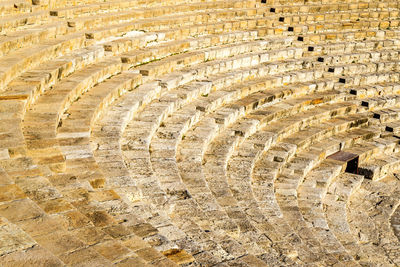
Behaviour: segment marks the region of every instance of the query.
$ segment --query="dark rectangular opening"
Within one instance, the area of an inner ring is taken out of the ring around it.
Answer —
[[[346,83],[346,79],[342,78],[339,78],[339,82],[342,83]]]
[[[300,36],[299,36],[297,40],[300,41],[304,41],[304,37]]]
[[[284,22],[284,17],[280,17],[279,20],[280,22]]]
[[[349,93],[353,95],[357,95],[357,91],[353,89],[351,89]]]
[[[261,0],[261,3],[266,3],[266,0]]]
[[[324,62],[324,58],[322,57],[318,57],[318,62]]]
[[[390,132],[394,132],[394,129],[391,127],[390,126],[386,126],[385,129],[386,131]]]
[[[237,136],[243,137],[244,136],[244,132],[240,130],[235,130],[234,132],[236,137]]]
[[[275,8],[270,8],[270,12],[276,13],[274,12],[276,11]]]
[[[328,71],[329,72],[333,73],[334,72],[334,68],[329,68]]]
[[[357,155],[357,157],[347,162],[347,164],[345,172],[356,174],[358,174],[358,164],[359,158]]]
[[[294,28],[290,26],[289,28],[288,26],[288,31],[293,32],[294,30]]]
[[[368,107],[369,105],[370,104],[366,101],[362,101],[361,105],[365,107]]]
[[[374,113],[373,116],[373,118],[378,119],[380,119],[380,114],[376,113]]]
[[[314,47],[310,46],[308,47],[308,51],[310,51],[310,52],[314,51]]]

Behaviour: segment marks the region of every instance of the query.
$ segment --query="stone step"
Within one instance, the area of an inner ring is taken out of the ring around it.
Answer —
[[[156,1],[152,0],[14,0],[0,0],[0,180],[0,257],[1,265],[190,266],[286,266],[301,265],[398,266],[400,246],[397,234],[398,182],[396,170],[398,165],[397,111],[399,33],[398,28],[398,1],[318,0],[237,0],[233,1],[199,0]],[[339,151],[358,154],[362,176],[343,174],[346,166],[325,157]]]
[[[347,215],[347,219],[352,235],[357,241],[358,244],[368,257],[363,259],[363,262],[377,262],[392,265],[398,265],[399,245],[398,240],[391,229],[390,220],[390,216],[398,205],[399,200],[392,194],[398,192],[399,188],[398,179],[393,175],[389,175],[380,181],[373,181],[365,179],[359,189],[353,192],[346,206]],[[371,218],[373,213],[374,219]],[[370,251],[374,251],[373,255]]]
[[[217,194],[223,188],[229,188],[229,186],[226,182],[220,179],[226,179],[226,177],[223,177],[224,170],[226,163],[225,161],[229,158],[230,153],[229,152],[233,150],[225,147],[224,149],[225,145],[233,148],[233,144],[237,144],[233,140],[233,136],[225,136],[223,131],[220,137],[211,143],[209,149],[218,146],[218,150],[210,150],[205,154],[204,161],[206,161],[204,168],[205,176],[210,188],[213,192],[213,194]],[[228,193],[224,191],[225,192],[218,201],[226,204],[221,204],[226,208],[230,209],[234,208],[237,204]],[[238,199],[242,199],[243,195],[243,185],[241,188],[240,195],[235,196]],[[246,207],[251,204],[249,203],[247,198],[246,201],[240,203],[242,206],[244,202],[247,202]],[[224,201],[224,199],[229,197],[232,199],[229,201]],[[238,169],[234,169],[236,173],[240,171]],[[252,168],[248,166],[249,172]],[[270,133],[272,137],[274,134]],[[277,137],[274,135],[274,139]],[[241,170],[242,173],[245,170]],[[214,174],[218,172],[218,175]],[[235,177],[238,174],[234,174]],[[236,190],[232,191],[236,193]],[[260,213],[258,216],[262,216]],[[218,194],[216,197],[220,195]]]
[[[12,0],[14,1],[6,0],[8,1],[4,1],[0,2],[0,15],[5,16],[15,14],[17,13],[18,14],[24,13],[31,12],[31,5],[28,1],[24,0]]]
[[[329,232],[329,227],[325,219],[324,213],[321,202],[327,192],[327,187],[335,177],[339,175],[340,172],[344,170],[343,163],[327,161],[327,165],[321,164],[310,172],[305,178],[303,182],[298,189],[298,201],[299,207],[303,215],[303,217],[309,225],[315,228],[313,231],[316,236],[320,236],[329,248],[329,249],[337,252],[340,251],[344,252],[341,245],[333,234]],[[364,142],[344,150],[342,151],[353,153],[359,156],[359,161],[364,161],[367,156],[376,153],[376,146],[372,145],[368,146],[368,142]],[[383,145],[385,146],[379,149],[379,151],[384,152],[389,148],[390,148],[392,143]],[[362,180],[358,179],[360,185]],[[359,178],[363,176],[355,176]],[[375,142],[379,142],[379,138],[378,140]]]
[[[47,120],[47,125],[54,124],[49,129],[48,135],[53,136],[52,132],[60,121],[61,114],[67,109],[71,102],[75,100],[79,95],[88,90],[96,83],[101,81],[108,77],[121,71],[122,65],[113,59],[108,60],[110,61],[100,62],[90,68],[94,71],[86,71],[86,73],[75,73],[69,77],[62,83],[58,86],[52,89],[49,93],[42,96],[35,105],[34,107],[39,106],[27,114],[26,117],[30,119],[29,114],[35,114],[40,113],[47,109],[50,109],[54,111],[54,107],[46,105],[47,101],[51,101],[54,103],[60,103],[59,109],[57,113],[51,112],[54,114],[51,118],[47,116],[48,117],[41,118]],[[64,90],[64,85],[71,87],[71,83],[76,85],[74,90],[65,92],[64,97],[58,93],[56,97],[57,87],[60,90]],[[30,126],[26,125],[26,132],[30,132],[33,133],[36,126],[42,124],[38,122]],[[242,53],[247,50],[241,51],[236,51],[233,47],[229,47],[233,54],[238,53]],[[33,143],[39,144],[38,140],[32,140]],[[46,136],[42,129],[41,131],[41,135]],[[79,83],[74,79],[80,78]],[[222,53],[221,57],[227,56]],[[36,120],[32,118],[32,122]],[[29,131],[29,127],[33,129]],[[36,117],[36,114],[31,116]],[[224,48],[220,48],[222,51]],[[81,77],[87,77],[84,79]]]
[[[214,9],[231,8],[238,5],[244,5],[239,1],[234,1],[229,3],[217,1],[211,2],[184,3],[174,2],[172,3],[168,2],[158,3],[154,1],[152,5],[149,1],[140,3],[138,1],[123,0],[121,1],[116,1],[101,3],[92,3],[84,5],[72,6],[50,10],[50,15],[70,19],[76,17],[87,16],[91,16],[118,10],[126,10],[136,8],[143,14],[148,14],[149,17],[156,17],[165,14],[169,14],[173,12],[187,12],[201,9],[206,7]],[[249,8],[251,1],[247,1]]]
[[[398,92],[399,88],[396,83],[384,82],[386,83],[380,83],[357,87],[350,89],[349,93],[357,96],[358,99],[362,99],[370,97],[372,97],[380,95],[386,95],[384,94],[391,95],[395,94]]]
[[[303,43],[310,46],[307,49],[309,55],[314,55],[325,54],[328,59],[330,55],[340,56],[344,54],[344,58],[348,54],[353,54],[365,52],[378,52],[382,49],[389,49],[396,50],[399,45],[398,39],[393,39],[387,38],[382,40],[380,39],[369,39],[361,40],[358,42],[354,42],[354,40],[333,42],[319,42],[315,44],[309,45],[307,42]]]
[[[17,29],[22,28],[27,25],[34,24],[38,24],[42,22],[46,22],[49,18],[49,16],[48,12],[44,11],[39,11],[35,12],[8,16],[3,16],[0,20],[0,32],[3,33],[11,33],[15,31]]]
[[[321,244],[327,249],[319,255],[320,259],[328,262],[343,261],[351,260],[342,248],[335,246],[334,237],[328,232],[319,228],[318,224],[307,223],[304,219],[307,220],[308,216],[315,213],[305,213],[308,209],[304,210],[301,205],[301,194],[292,196],[298,187],[302,188],[302,183],[303,179],[296,176],[305,177],[307,183],[307,173],[323,159],[328,154],[316,143],[305,151],[300,153],[289,161],[287,165],[289,169],[282,168],[282,174],[274,179],[274,184],[277,200],[284,217],[290,221],[290,225],[296,229],[304,229],[297,233],[308,242],[312,240]],[[363,136],[367,137],[371,135],[368,131],[357,133],[357,129],[353,132],[357,135],[352,138],[348,131],[347,134],[341,134],[352,140],[357,139]],[[322,145],[321,147],[325,147],[326,141],[322,140],[318,142]],[[314,195],[307,192],[306,198],[311,197]],[[317,219],[315,223],[319,222]],[[314,248],[319,249],[318,246]],[[345,130],[346,128],[341,128]]]
[[[92,17],[81,17],[67,20],[68,25],[77,29],[84,29],[88,30],[100,26],[110,26],[117,23],[131,21],[131,24],[136,19],[140,24],[157,25],[171,21],[172,12],[176,12],[176,19],[182,21],[194,20],[200,22],[215,21],[216,18],[232,18],[244,16],[254,16],[257,12],[255,8],[243,9],[248,12],[238,11],[232,8],[233,3],[240,3],[245,5],[246,1],[234,1],[226,3],[220,7],[211,2],[205,2],[197,7],[196,9],[188,9],[187,5],[170,6],[169,8],[157,9],[158,8],[150,9],[134,9],[130,10],[128,9],[118,12],[113,12],[102,14]],[[214,11],[211,13],[207,12],[208,8]],[[226,4],[231,5],[226,8]],[[121,17],[117,17],[119,13]]]
[[[9,81],[8,77],[10,77],[11,78],[9,72],[12,72],[11,68],[10,70],[4,69],[7,71],[2,75],[4,76],[2,80],[2,81],[4,84],[3,86],[7,85],[7,84]],[[8,65],[8,61],[14,61],[13,57],[17,56],[15,55],[9,55],[7,59],[7,57],[4,58],[4,63],[7,63]],[[20,57],[23,52],[24,52],[23,49],[20,51],[18,51],[18,56]],[[45,46],[43,47],[38,47],[38,50],[48,48]],[[38,64],[39,62],[35,61],[37,60],[30,59],[31,61],[33,60],[34,62],[34,64]],[[62,42],[69,41],[68,39],[69,38],[65,37],[65,41],[61,40]],[[25,68],[28,67],[23,65],[24,69]],[[49,49],[54,48],[50,46]],[[15,68],[17,68],[17,66],[12,66]],[[55,43],[51,45],[54,45],[58,43]],[[42,61],[45,58],[41,58]],[[17,74],[19,73],[21,72],[17,72]],[[70,41],[71,43],[72,41],[72,40]],[[21,64],[23,64],[22,61]],[[27,66],[30,67],[32,66]],[[61,42],[60,44],[62,44]],[[50,57],[49,59],[51,59]],[[8,68],[10,68],[9,66]]]
[[[304,14],[320,12],[324,12],[328,14],[333,13],[338,13],[352,11],[361,11],[365,10],[378,11],[382,9],[386,9],[390,7],[394,8],[399,5],[396,1],[380,2],[374,2],[370,1],[364,2],[351,1],[347,2],[323,3],[309,3],[306,5],[300,5],[293,3],[289,3],[285,1],[272,1],[275,3],[271,3],[267,4],[274,9],[269,12],[279,14]]]
[[[373,112],[373,118],[378,120],[381,123],[389,123],[394,122],[398,120],[398,113],[400,110],[400,109],[395,107],[393,108],[389,108],[377,110]],[[388,130],[390,130],[389,128]]]
[[[45,24],[47,25],[44,28],[43,25],[36,25],[32,27],[9,33],[7,35],[1,36],[0,43],[0,56],[6,55],[14,50],[38,44],[47,40],[56,38],[58,35],[63,34],[67,32],[67,27],[59,22]]]
[[[106,125],[112,122],[113,127],[103,127],[95,128],[93,132],[95,142],[99,144],[99,150],[94,151],[95,158],[99,161],[103,171],[107,177],[106,186],[113,188],[125,199],[137,202],[136,209],[148,211],[144,213],[137,214],[144,218],[158,229],[159,233],[166,236],[170,240],[176,240],[178,246],[188,251],[193,254],[198,262],[219,262],[212,253],[208,252],[205,246],[203,252],[199,253],[198,249],[185,235],[181,230],[169,222],[162,210],[157,214],[154,213],[154,204],[149,206],[148,200],[144,200],[142,196],[142,191],[146,188],[137,188],[140,184],[138,178],[140,177],[136,172],[129,173],[128,170],[121,167],[115,168],[116,164],[105,164],[110,160],[107,156],[110,152],[119,148],[119,138],[130,119],[134,113],[133,103],[140,101],[140,95],[148,93],[150,88],[154,89],[154,85],[149,84],[148,86],[142,86],[143,90],[126,94],[111,107],[104,119],[99,121],[100,125],[102,124]],[[123,162],[121,151],[116,151],[113,157],[113,162]],[[131,220],[127,220],[124,224],[128,225],[132,224]],[[146,169],[143,160],[141,170]],[[108,122],[108,117],[113,118]],[[145,182],[150,182],[148,177]],[[156,189],[153,185],[153,191]],[[114,135],[119,132],[118,136]],[[132,111],[128,112],[129,108]],[[193,240],[197,243],[196,239]]]
[[[28,47],[20,49],[1,58],[0,63],[1,72],[0,75],[0,90],[4,91],[9,82],[25,71],[33,68],[46,61],[55,59],[59,55],[77,49],[81,48],[85,37],[80,33],[76,34],[66,35],[53,41],[48,41],[40,44],[35,47],[34,53],[32,53],[32,47]]]
[[[289,155],[293,155],[294,151],[293,149],[289,149],[289,147],[294,147],[296,146],[287,144],[287,147],[278,148],[273,148],[269,151],[276,151],[268,156],[262,156],[260,163],[257,163],[255,168],[253,171],[252,179],[254,180],[252,189],[255,197],[262,208],[263,208],[264,214],[269,214],[269,218],[278,225],[281,227],[286,224],[280,221],[279,217],[281,213],[279,207],[275,201],[275,197],[273,191],[271,191],[271,184],[275,178],[277,174],[274,170],[278,170],[278,165],[282,165],[281,161],[285,162],[287,157],[292,157]],[[303,250],[299,255],[304,259],[305,255]],[[315,258],[307,258],[313,261],[318,260]],[[289,228],[284,231],[288,232],[293,231]],[[267,205],[263,205],[262,202],[266,202]],[[284,151],[292,151],[290,153]]]
[[[371,19],[375,19],[384,20],[390,18],[392,19],[398,17],[398,11],[392,11],[392,12],[385,10],[364,9],[360,10],[336,10],[332,12],[328,13],[326,11],[320,12],[300,14],[276,14],[282,24],[290,26],[293,23],[306,23],[325,22],[340,21],[342,22],[363,21]]]
[[[90,93],[89,92],[89,94],[90,94]]]
[[[383,109],[396,108],[398,107],[399,98],[395,95],[391,95],[387,94],[387,95],[368,98],[361,101],[361,105],[367,108],[368,110],[373,111],[378,111]]]
[[[373,29],[369,30],[356,30],[338,31],[326,32],[312,33],[308,33],[300,38],[300,42],[307,44],[319,44],[325,42],[329,44],[339,42],[343,42],[350,41],[348,42],[360,41],[364,40],[371,39],[381,40],[397,38],[398,34],[398,30],[376,30]],[[282,34],[284,30],[280,29],[280,33]]]
[[[68,263],[72,255],[78,251],[82,251],[82,256],[88,254],[91,258],[83,257],[77,261],[88,264],[89,262],[94,263],[105,262],[112,263],[105,258],[108,258],[100,248],[110,242],[111,237],[101,231],[97,230],[97,237],[93,238],[94,230],[87,232],[80,224],[88,224],[88,219],[78,212],[74,211],[71,205],[69,207],[66,202],[56,202],[62,199],[55,199],[48,201],[37,201],[39,197],[44,198],[45,191],[42,196],[36,195],[32,200],[25,198],[23,191],[27,193],[31,199],[32,195],[26,187],[28,184],[22,185],[13,201],[6,203],[3,202],[1,206],[1,214],[9,220],[17,225],[32,237],[26,239],[20,230],[20,235],[18,243],[20,247],[27,243],[30,240],[35,242],[28,246],[37,248],[30,252],[28,252],[25,259],[27,263],[34,260],[32,257],[40,255],[40,258],[36,259],[38,265],[42,261],[46,262],[61,263],[55,256],[62,260],[64,263]],[[95,240],[100,243],[93,249],[86,250],[87,242],[94,242],[88,240]],[[17,208],[25,211],[25,215],[16,215],[8,210]],[[25,254],[21,250],[4,257],[12,259],[17,255]],[[36,186],[40,185],[32,177],[30,182],[34,182]],[[92,236],[86,241],[87,235]],[[62,240],[68,240],[68,243],[62,242]],[[9,249],[16,249],[15,244],[14,247]],[[47,190],[43,186],[42,190]],[[104,239],[106,243],[101,243]],[[9,242],[14,240],[10,238]],[[39,205],[35,204],[36,200]],[[128,252],[124,251],[125,255]],[[67,213],[61,213],[67,211]]]
[[[185,149],[185,151],[188,150],[189,153],[193,155],[195,152],[195,154],[199,154],[200,153],[196,153],[193,149],[193,144],[194,145],[193,143],[190,147],[192,147],[192,149],[189,150],[189,149]],[[187,164],[190,162],[186,162],[190,159],[188,157],[187,159],[185,155],[185,158],[181,159],[184,160],[185,164]],[[210,138],[207,138],[203,137],[202,139],[204,140],[208,140]],[[186,142],[184,141],[188,139],[186,137],[182,142],[182,143],[184,142]],[[190,140],[193,138],[191,136],[188,140]],[[193,165],[195,164],[191,164],[189,165]],[[190,157],[193,158],[193,157],[194,156]],[[197,140],[196,142],[198,142]]]
[[[65,165],[64,159],[59,153],[56,138],[56,129],[59,124],[62,115],[74,101],[96,84],[101,82],[110,77],[122,71],[122,63],[112,58],[93,65],[83,71],[75,73],[64,80],[47,93],[42,96],[38,100],[25,115],[25,122],[23,126],[27,147],[32,152],[32,156],[37,158],[41,164],[50,164],[54,170],[62,171]],[[50,153],[41,154],[46,151]]]
[[[360,262],[363,262],[368,256],[359,246],[356,241],[352,236],[347,219],[347,215],[346,206],[348,205],[349,199],[352,193],[358,190],[364,178],[363,176],[349,173],[342,173],[334,179],[330,179],[332,182],[328,185],[326,194],[322,199],[323,206],[325,215],[329,228],[349,253]],[[324,184],[326,181],[318,182]],[[318,183],[314,186],[318,187]],[[335,164],[326,162],[328,164]]]
[[[365,178],[375,180],[379,180],[383,178],[389,173],[397,171],[399,164],[399,157],[397,154],[393,155],[389,154],[389,152],[385,152],[389,155],[376,156],[371,160],[359,165],[359,173],[365,176]]]

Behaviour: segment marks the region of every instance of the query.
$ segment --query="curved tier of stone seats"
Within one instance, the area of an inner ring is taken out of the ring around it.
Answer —
[[[400,164],[398,140],[399,36],[398,1],[317,0],[311,1],[262,0],[198,1],[115,0],[111,1],[0,0],[0,126],[0,265],[5,266],[318,266],[397,266],[400,253],[397,168]],[[358,155],[358,174],[347,173],[346,162],[332,160],[329,156],[339,151]]]
[[[351,232],[353,236],[364,251],[369,254],[371,258],[376,257],[377,264],[399,265],[399,241],[391,228],[390,221],[390,217],[399,203],[398,198],[393,195],[398,193],[398,182],[397,173],[389,175],[383,179],[376,182],[365,180],[359,189],[351,195],[347,202],[346,209]],[[354,209],[354,205],[357,205],[358,209]],[[379,257],[383,258],[382,261]]]

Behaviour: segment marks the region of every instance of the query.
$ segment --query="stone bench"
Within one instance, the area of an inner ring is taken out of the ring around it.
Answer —
[[[0,62],[2,70],[0,78],[0,85],[1,91],[4,91],[9,82],[25,71],[37,66],[45,61],[53,59],[61,53],[65,53],[75,49],[81,48],[85,37],[81,34],[70,34],[57,39],[39,44],[35,47],[35,52],[32,54],[32,47],[28,47],[20,49],[1,58]]]
[[[184,18],[192,16],[193,20],[198,15],[204,15],[204,17],[218,17],[219,14],[221,16],[234,17],[236,13],[238,15],[243,14],[243,12],[239,12],[234,9],[230,9],[237,3],[245,5],[243,1],[223,2],[219,5],[212,2],[211,3],[205,2],[196,7],[188,8],[191,6],[185,5],[180,5],[172,6],[161,9],[157,8],[143,9],[135,9],[119,12],[100,14],[94,17],[86,16],[88,17],[80,17],[68,20],[68,24],[70,27],[74,27],[78,29],[85,29],[87,30],[91,28],[105,25],[109,26],[120,21],[131,21],[135,19],[141,19],[149,23],[155,23],[165,21],[158,18],[163,17],[168,18],[174,12],[176,12],[176,18]],[[213,13],[208,14],[205,12],[209,9],[214,10]],[[255,9],[250,9],[250,14],[254,15]],[[246,15],[249,12],[245,12]]]
[[[371,19],[377,19],[384,20],[389,18],[394,19],[398,16],[398,11],[394,11],[390,12],[388,11],[363,9],[358,11],[354,10],[349,10],[338,12],[325,13],[327,11],[321,12],[312,12],[301,14],[297,14],[279,15],[279,21],[286,25],[290,26],[291,23],[297,23],[301,22],[304,23],[317,22],[350,21],[361,21]]]
[[[34,27],[23,30],[16,31],[8,34],[0,39],[0,56],[3,56],[18,49],[38,44],[45,41],[49,39],[54,39],[58,35],[67,33],[67,27],[61,23],[57,22],[59,23],[46,24],[46,26],[40,25],[35,25]]]
[[[369,39],[373,39],[380,40],[397,38],[398,34],[397,31],[391,30],[377,30],[371,29],[373,30],[361,30],[363,31],[358,30],[356,31],[352,30],[342,31],[322,32],[314,34],[315,33],[309,33],[303,36],[298,36],[304,41],[301,41],[307,44],[317,44],[323,42],[329,43],[344,42],[365,41]]]

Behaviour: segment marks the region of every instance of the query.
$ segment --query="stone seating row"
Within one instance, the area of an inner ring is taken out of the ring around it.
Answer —
[[[64,34],[68,31],[77,30],[73,28],[69,28],[60,21],[55,21],[51,23],[47,23],[43,25],[33,25],[36,27],[32,27],[19,31],[8,33],[8,35],[2,42],[4,46],[7,44],[7,47],[20,47],[24,44],[21,43],[32,42],[33,38],[37,43],[38,41],[37,39],[39,35],[39,39],[43,41],[46,37],[50,37],[53,32],[48,30],[55,26],[58,35]],[[143,28],[144,21],[143,23],[135,24],[138,29]],[[89,33],[86,35],[92,39],[94,39],[93,34]],[[119,12],[115,18],[117,22],[120,21],[120,17],[118,17]],[[114,36],[119,33],[114,30]],[[102,25],[96,24],[97,28]],[[15,24],[11,26],[15,29]],[[17,37],[18,43],[15,44]],[[11,21],[15,21],[15,19],[11,19]],[[89,31],[89,28],[84,30]],[[102,36],[103,39],[107,36]],[[107,26],[110,28],[110,25]],[[46,25],[46,27],[43,26]]]
[[[260,4],[261,6],[266,4],[272,8],[271,12],[278,14],[286,14],[319,13],[336,13],[341,11],[354,10],[378,10],[391,8],[395,8],[399,4],[395,1],[365,1],[361,2],[355,1],[349,1],[345,2],[341,1],[340,2],[314,3],[300,4],[284,2],[275,2]]]
[[[12,61],[17,63],[13,65],[9,65],[4,69],[3,74],[3,87],[6,86],[9,81],[17,75],[21,73],[21,69],[28,69],[36,66],[45,60],[52,59],[55,55],[50,52],[56,48],[58,53],[65,53],[70,50],[63,50],[66,52],[61,52],[59,46],[67,46],[71,49],[71,45],[76,45],[73,49],[81,48],[84,44],[82,38],[82,34],[78,33],[73,33],[61,38],[56,39],[53,41],[48,41],[42,44],[38,44],[35,49],[38,53],[31,54],[30,51],[32,48],[28,47],[20,49],[2,58],[5,61]],[[49,57],[41,57],[42,53],[44,53]],[[28,53],[30,57],[20,56],[26,54]],[[30,64],[28,66],[25,62],[29,60]],[[91,35],[90,37],[91,39],[96,38]],[[18,57],[19,61],[14,58]]]
[[[1,1],[0,4],[0,15],[4,16],[7,15],[14,14],[18,13],[18,14],[22,13],[31,12],[32,10],[32,5],[26,1],[24,0],[16,0],[12,1],[6,0],[8,1]]]
[[[72,39],[73,40],[67,40],[71,42],[75,42],[77,41],[73,39],[74,38],[74,34],[73,34],[71,35],[69,36],[71,37],[66,37],[62,39],[65,39],[67,42],[66,38],[67,39],[72,37]],[[23,53],[23,50],[19,51],[16,51],[17,54],[18,52],[18,58],[22,56],[19,54]],[[9,60],[12,60],[12,56],[13,57],[17,56],[17,55],[9,55]],[[5,69],[6,73],[3,74],[9,76],[8,72],[7,74],[7,69],[6,71]],[[38,48],[38,52],[43,52],[39,50],[41,48],[39,47]],[[54,43],[54,45],[59,43],[56,42],[52,42]],[[79,34],[75,34],[75,36],[79,36]],[[7,81],[7,78],[4,79],[2,79]],[[27,66],[24,65],[26,69]],[[44,36],[47,37],[48,37],[48,35]],[[6,43],[4,44],[8,44],[10,43]],[[5,60],[8,58],[4,58]],[[52,48],[54,47],[49,47]],[[13,66],[16,67],[18,66]],[[11,71],[13,70],[8,70]],[[92,36],[91,38],[93,38]],[[48,52],[47,54],[49,54]],[[12,65],[11,67],[13,67]],[[59,35],[59,32],[58,33]],[[31,60],[32,62],[32,59]]]
[[[377,152],[378,143],[365,143],[366,153],[355,142],[375,136],[371,131],[381,132],[384,128],[375,126],[374,114],[396,108],[397,102],[380,89],[396,82],[396,53],[385,52],[396,48],[396,41],[385,43],[378,39],[385,37],[397,38],[395,30],[375,31],[344,31],[337,38],[354,38],[361,41],[368,36],[377,39],[350,48],[362,51],[349,67],[328,60],[317,63],[322,50],[314,52],[304,45],[311,41],[283,35],[270,39],[279,29],[265,23],[266,18],[250,20],[249,13],[239,13],[234,17],[225,12],[210,19],[206,28],[196,25],[189,13],[174,24],[177,30],[180,22],[186,31],[165,30],[144,20],[140,24],[158,32],[107,39],[136,28],[121,23],[115,15],[104,16],[105,22],[113,27],[90,31],[85,28],[75,34],[82,40],[78,46],[36,61],[29,67],[9,68],[1,103],[5,123],[16,121],[6,134],[12,138],[2,141],[1,165],[12,179],[10,188],[15,188],[24,200],[11,199],[12,207],[27,207],[43,217],[65,218],[64,213],[75,214],[89,223],[84,225],[57,229],[53,240],[48,240],[49,232],[34,232],[28,228],[34,218],[14,218],[4,210],[1,214],[9,227],[19,226],[27,243],[9,250],[8,261],[29,245],[38,248],[33,254],[53,252],[45,256],[57,263],[54,255],[69,265],[73,260],[123,264],[225,264],[252,265],[310,263],[329,264],[343,262],[358,264],[357,253],[350,252],[333,233],[325,233],[326,228],[314,230],[304,219],[323,223],[321,205],[314,214],[307,214],[308,202],[304,201],[294,208],[294,218],[303,218],[297,222],[292,220],[292,204],[284,198],[286,184],[282,183],[282,176],[294,172],[305,176],[326,154],[344,148],[362,155],[363,162]],[[273,212],[267,199],[276,197],[267,187],[252,186],[234,177],[237,171],[229,162],[245,143],[265,126],[280,137],[267,136],[265,150],[279,151],[288,142],[299,151],[268,172],[278,193]],[[229,30],[229,19],[243,18],[238,27],[255,29],[249,36],[238,31],[220,35],[220,30]],[[379,88],[362,100],[353,101],[361,94],[346,95],[363,87]],[[361,113],[342,120],[340,112],[362,112],[375,109],[371,112]],[[123,61],[129,50],[141,48],[131,59]],[[369,59],[367,50],[383,47]],[[311,146],[325,146],[326,150],[307,150]],[[41,64],[62,56],[62,62]],[[66,246],[57,244],[64,238],[72,241]],[[140,249],[134,246],[138,239],[144,240]],[[330,36],[322,32],[313,35],[321,38]],[[314,113],[329,109],[321,118]],[[201,31],[215,36],[198,37]],[[341,44],[331,43],[330,48],[337,49]],[[275,215],[262,222],[268,212]],[[300,97],[312,92],[310,99]],[[335,60],[349,60],[338,55]],[[389,167],[382,167],[381,177]],[[303,233],[298,226],[307,226]],[[64,226],[73,222],[69,217]],[[225,44],[217,49],[213,47],[221,43]],[[336,106],[344,100],[345,106]],[[30,149],[24,149],[26,141]],[[371,257],[367,261],[378,262]],[[285,225],[280,232],[279,224]],[[263,37],[266,41],[254,40]],[[84,256],[76,259],[77,253]]]

